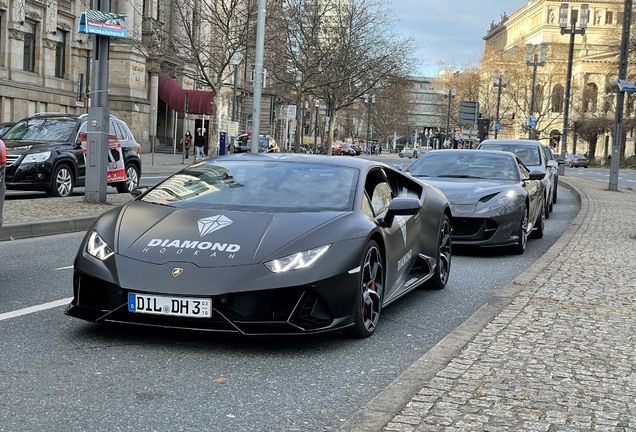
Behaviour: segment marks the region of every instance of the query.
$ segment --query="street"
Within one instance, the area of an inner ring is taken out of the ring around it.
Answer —
[[[3,265],[0,271],[0,364],[2,403],[0,431],[65,430],[97,430],[334,431],[419,358],[483,305],[498,291],[542,256],[570,225],[580,208],[575,195],[561,186],[557,203],[546,228],[544,239],[530,239],[525,255],[517,256],[498,251],[466,249],[455,251],[449,285],[442,292],[416,290],[384,310],[375,336],[362,340],[348,339],[338,334],[292,338],[247,338],[230,335],[87,323],[63,315],[63,304],[70,298],[73,258],[83,233],[78,233],[0,243]],[[412,161],[396,159],[396,163],[407,165]],[[381,157],[390,164],[393,159]]]

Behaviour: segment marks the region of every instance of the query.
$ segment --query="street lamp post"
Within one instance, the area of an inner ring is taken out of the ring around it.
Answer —
[[[237,101],[237,85],[238,67],[241,61],[241,55],[237,52],[232,59],[232,64],[235,67],[233,77],[233,85],[232,102],[232,106],[231,121],[234,122],[236,121]],[[231,138],[230,148],[233,152],[235,148],[235,139],[236,139],[234,135],[232,135]]]
[[[530,106],[530,111],[528,119],[528,124],[529,128],[528,139],[533,139],[534,122],[536,121],[534,117],[536,81],[537,69],[538,66],[544,67],[547,55],[547,44],[540,44],[540,61],[538,53],[533,53],[534,46],[531,44],[526,44],[526,58],[527,66],[533,66],[533,76],[531,97]]]
[[[508,72],[504,71],[502,76],[499,75],[499,71],[495,70],[493,73],[493,86],[498,88],[497,104],[496,113],[496,118],[494,126],[494,138],[497,139],[500,126],[499,120],[500,108],[500,104],[502,88],[507,87],[508,79]]]
[[[314,154],[317,154],[317,146],[318,126],[318,119],[320,103],[317,99],[315,102],[316,113],[315,114],[315,120],[314,141]]]
[[[371,105],[375,103],[375,95],[371,95],[371,98],[370,96],[365,94],[364,99],[368,107],[367,124],[367,146],[371,152],[371,138],[370,140],[371,134]]]
[[[579,29],[575,28],[579,19],[579,11],[572,9],[570,12],[570,21],[568,29],[568,17],[569,3],[562,3],[559,12],[559,23],[561,35],[570,34],[565,94],[565,100],[563,122],[563,129],[561,143],[561,157],[565,160],[566,156],[569,121],[570,90],[571,88],[573,59],[574,49],[574,40],[576,34],[584,35],[586,30],[589,18],[589,4],[582,4],[580,7],[580,16]],[[565,171],[565,164],[559,164],[559,174],[563,175]]]
[[[446,132],[445,141],[448,141],[450,148],[451,144],[451,140],[449,139],[450,127],[451,104],[451,100],[456,96],[457,90],[457,86],[453,85],[450,89],[447,85],[444,85],[444,89],[445,93],[444,97],[448,99],[447,121],[446,128]]]

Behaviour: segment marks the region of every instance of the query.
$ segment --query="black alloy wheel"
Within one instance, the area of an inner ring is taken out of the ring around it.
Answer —
[[[549,219],[550,215],[550,206],[549,204],[550,200],[546,197],[544,197],[544,205],[543,207],[545,215],[545,219]]]
[[[450,220],[448,216],[444,213],[442,220],[438,237],[438,245],[436,255],[436,267],[433,277],[426,282],[425,286],[427,289],[438,290],[444,289],[447,285],[450,273],[452,254],[452,232]]]
[[[384,291],[385,277],[383,267],[383,257],[378,245],[375,241],[370,240],[366,247],[361,269],[360,283],[358,289],[358,293],[354,307],[354,325],[346,329],[346,334],[352,337],[359,338],[365,338],[371,336],[376,329],[380,316]]]
[[[53,197],[66,197],[71,195],[74,187],[74,180],[73,173],[67,164],[60,164],[55,169],[52,176],[52,182],[47,194]]]
[[[520,255],[524,253],[526,249],[528,236],[527,230],[529,221],[528,210],[524,202],[522,210],[523,217],[520,223],[519,228],[517,234],[518,239],[516,244],[512,248],[512,252],[515,254]]]
[[[139,171],[137,167],[132,163],[128,163],[125,168],[126,176],[126,180],[115,184],[116,189],[120,193],[129,193],[139,185]]]
[[[544,203],[542,200],[540,212],[537,217],[537,221],[535,222],[535,226],[531,234],[531,238],[537,238],[539,239],[543,237],[545,225],[545,218]]]

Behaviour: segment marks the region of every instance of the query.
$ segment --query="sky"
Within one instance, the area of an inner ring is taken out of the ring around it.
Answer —
[[[419,71],[419,75],[435,77],[439,71],[438,60],[445,63],[454,62],[459,66],[468,62],[477,63],[478,57],[484,46],[483,38],[489,29],[492,21],[500,22],[504,12],[510,15],[526,4],[528,0],[392,0],[392,8],[400,22],[400,31],[405,36],[413,38],[420,47],[418,54],[423,63]]]

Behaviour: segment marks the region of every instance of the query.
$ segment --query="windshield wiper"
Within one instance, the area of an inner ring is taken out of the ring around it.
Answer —
[[[423,174],[412,174],[412,176],[417,177],[430,177],[429,175]]]
[[[439,175],[438,178],[463,178],[480,179],[484,179],[484,177],[475,176],[467,175]]]

